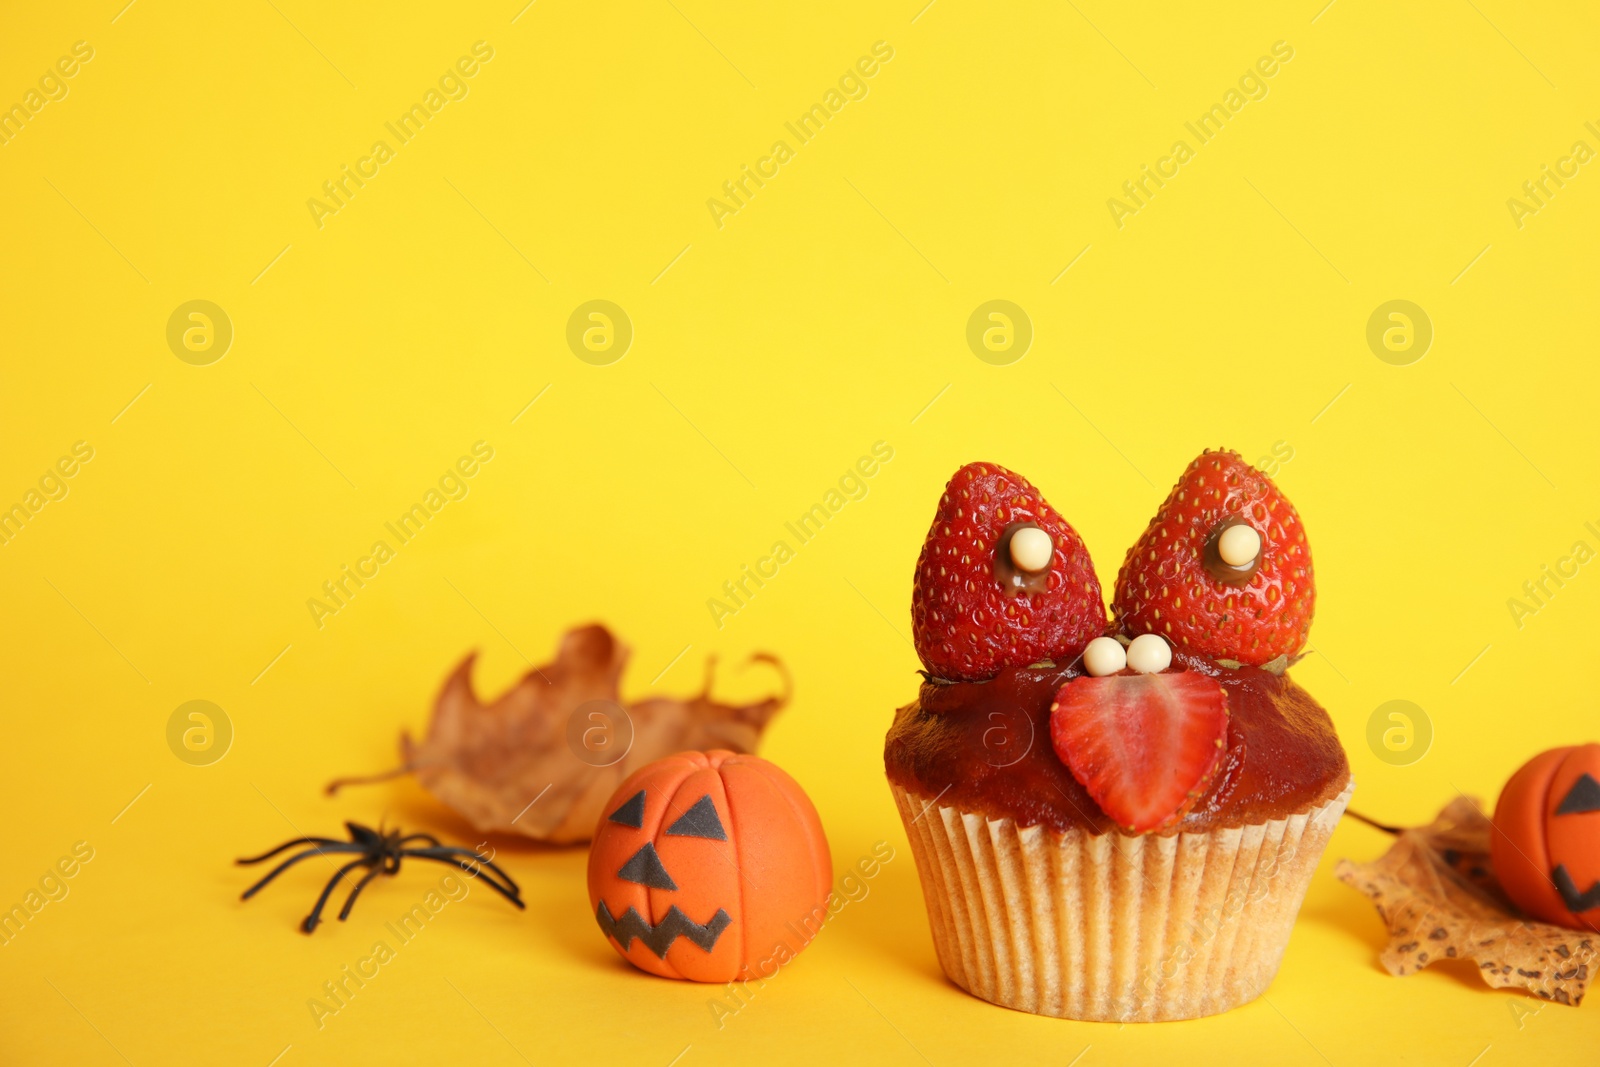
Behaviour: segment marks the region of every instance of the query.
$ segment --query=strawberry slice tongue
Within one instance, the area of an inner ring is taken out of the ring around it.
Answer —
[[[1149,674],[1122,673],[1103,677],[1080,676],[1066,683],[1058,692],[1051,712],[1051,737],[1056,753],[1109,817],[1126,829],[1139,833],[1171,827],[1190,809],[1217,770],[1224,747],[1228,715],[1226,692],[1217,679],[1192,671]]]

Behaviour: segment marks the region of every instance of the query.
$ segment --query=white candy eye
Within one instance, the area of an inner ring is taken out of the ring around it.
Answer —
[[[1086,646],[1082,659],[1085,669],[1090,676],[1099,677],[1114,674],[1123,669],[1127,664],[1127,654],[1120,642],[1110,637],[1102,636],[1094,639]]]
[[[1221,559],[1230,566],[1237,567],[1247,566],[1256,559],[1261,547],[1261,536],[1251,525],[1241,524],[1232,526],[1223,531],[1217,542],[1217,552]]]
[[[1126,652],[1126,665],[1141,674],[1151,674],[1160,672],[1170,666],[1172,658],[1171,649],[1166,640],[1157,634],[1147,633],[1134,638]]]
[[[1019,570],[1031,573],[1041,572],[1047,569],[1053,555],[1053,545],[1049,536],[1044,530],[1036,527],[1024,527],[1015,531],[1009,542],[1009,549],[1012,561]]]

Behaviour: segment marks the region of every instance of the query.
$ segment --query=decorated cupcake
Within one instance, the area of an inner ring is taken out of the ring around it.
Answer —
[[[1286,674],[1305,642],[1314,603],[1311,559],[1300,518],[1270,480],[1230,452],[1206,452],[1192,463],[1123,563],[1107,624],[1099,582],[1081,538],[1024,478],[991,463],[963,466],[947,485],[917,565],[912,608],[915,645],[926,670],[918,700],[899,709],[885,743],[886,772],[916,857],[938,957],[950,979],[974,995],[1017,1010],[1084,1020],[1129,1021],[1184,1019],[1222,1012],[1262,994],[1275,975],[1305,891],[1352,788],[1347,760],[1326,712]]]

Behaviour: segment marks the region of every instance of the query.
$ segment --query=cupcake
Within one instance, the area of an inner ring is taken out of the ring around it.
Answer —
[[[1274,977],[1307,887],[1353,787],[1347,761],[1326,711],[1286,673],[1304,644],[1314,605],[1311,558],[1298,515],[1269,479],[1230,452],[1206,452],[1192,463],[1123,563],[1107,623],[1099,582],[1082,539],[1024,478],[994,464],[969,464],[950,479],[917,565],[912,608],[915,643],[926,678],[916,700],[898,710],[885,742],[886,773],[918,867],[938,958],[948,978],[973,995],[1016,1010],[1082,1020],[1141,1021],[1187,1019],[1222,1012],[1261,995]]]

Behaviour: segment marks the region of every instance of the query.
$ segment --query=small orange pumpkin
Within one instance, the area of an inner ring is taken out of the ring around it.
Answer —
[[[651,763],[626,779],[609,800],[592,841],[588,866],[589,906],[614,948],[638,968],[659,976],[717,983],[772,974],[808,944],[827,918],[832,869],[828,846],[814,806],[799,785],[775,764],[755,756],[719,750],[681,753]]]
[[[1495,809],[1491,839],[1491,859],[1497,879],[1511,900],[1532,917],[1562,926],[1600,931],[1600,743],[1551,749],[1534,757],[1512,776],[1504,788]]]

